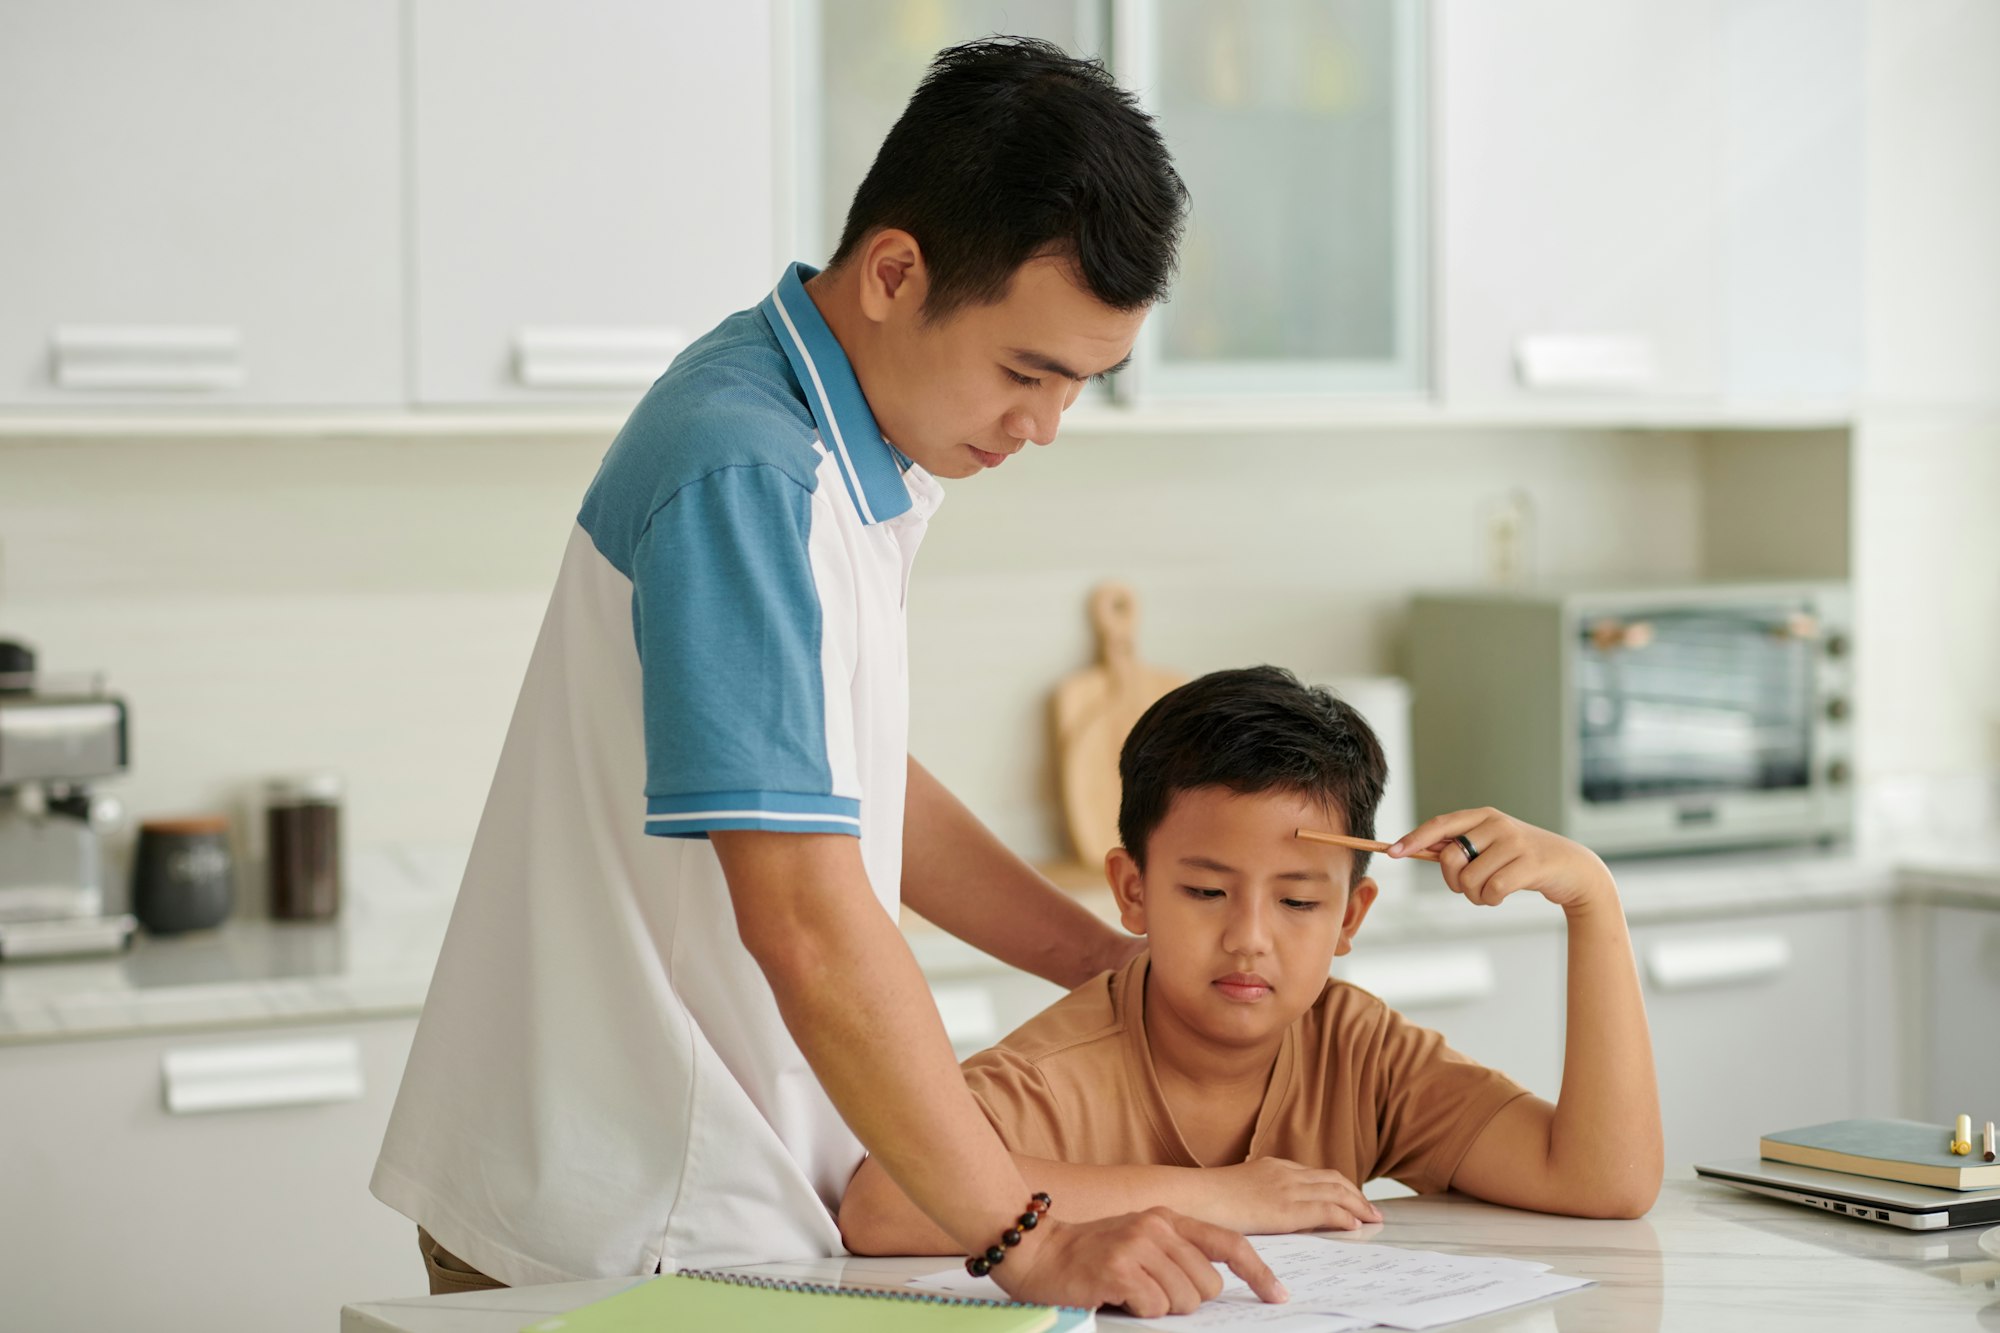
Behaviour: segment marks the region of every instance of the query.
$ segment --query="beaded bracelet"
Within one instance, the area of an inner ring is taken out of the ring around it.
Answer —
[[[984,1276],[1004,1261],[1006,1249],[1016,1246],[1022,1241],[1024,1233],[1035,1228],[1039,1223],[1041,1215],[1050,1209],[1052,1202],[1051,1196],[1043,1191],[1032,1195],[1027,1211],[1017,1218],[1015,1224],[1004,1231],[999,1238],[1001,1243],[988,1248],[983,1254],[970,1257],[965,1264],[967,1272],[974,1277]]]

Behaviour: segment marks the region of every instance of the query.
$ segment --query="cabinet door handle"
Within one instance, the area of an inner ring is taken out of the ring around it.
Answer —
[[[1529,389],[1636,392],[1649,387],[1658,376],[1657,360],[1651,340],[1639,335],[1553,335],[1546,334],[1523,337],[1514,350],[1520,382]]]
[[[1342,978],[1372,993],[1393,1008],[1465,1004],[1492,995],[1496,988],[1495,970],[1490,955],[1477,948],[1358,958],[1345,969]]]
[[[240,329],[229,327],[161,326],[58,327],[51,336],[54,382],[61,388],[87,390],[212,391],[242,388],[247,380]]]
[[[171,1050],[163,1056],[163,1083],[167,1111],[176,1114],[357,1101],[364,1093],[359,1042],[352,1038],[327,1038]]]
[[[1663,991],[1684,990],[1757,981],[1780,974],[1790,965],[1791,951],[1789,940],[1778,933],[1693,940],[1665,941],[1652,944],[1644,951],[1648,974],[1656,988]]]
[[[686,341],[679,330],[667,328],[611,329],[573,328],[529,328],[518,331],[515,343],[515,371],[518,382],[525,387],[560,389],[622,389],[647,387],[664,371]]]

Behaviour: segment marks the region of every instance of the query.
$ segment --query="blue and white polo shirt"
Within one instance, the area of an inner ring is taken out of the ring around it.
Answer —
[[[510,727],[371,1187],[378,1198],[425,1226],[446,1249],[511,1285],[840,1253],[833,1211],[862,1153],[788,1034],[767,984],[742,943],[708,830],[749,828],[853,834],[884,910],[898,907],[907,756],[907,662],[904,606],[912,560],[941,488],[882,438],[846,357],[802,285],[814,271],[795,264],[759,308],[735,314],[683,352],[632,413],[584,497]]]

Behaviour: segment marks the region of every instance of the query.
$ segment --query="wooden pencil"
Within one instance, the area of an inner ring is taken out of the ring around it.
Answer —
[[[1316,830],[1300,828],[1294,831],[1297,838],[1358,850],[1382,853],[1389,849],[1391,843]],[[1426,850],[1420,850],[1409,853],[1410,858],[1436,862],[1439,858],[1436,853]]]

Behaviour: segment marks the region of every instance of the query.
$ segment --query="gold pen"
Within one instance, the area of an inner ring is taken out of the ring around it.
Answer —
[[[1950,1145],[1950,1150],[1953,1155],[1968,1155],[1971,1150],[1971,1122],[1968,1114],[1960,1114],[1957,1118],[1953,1138]]]

